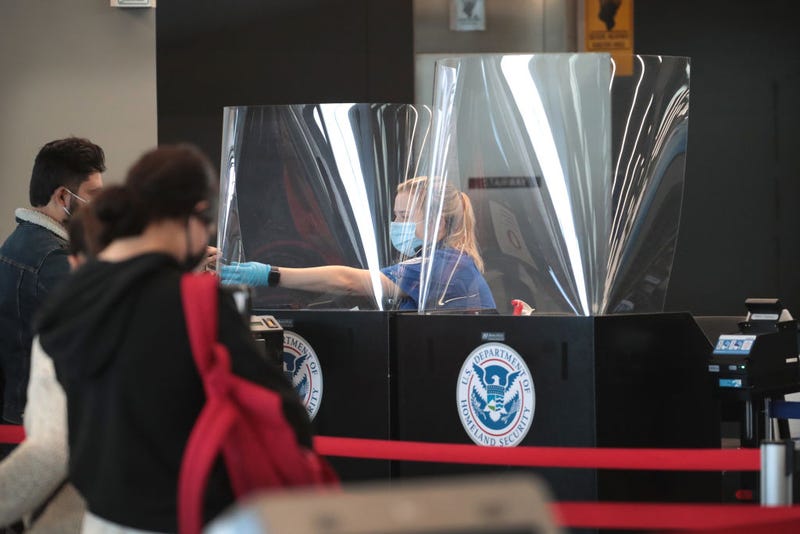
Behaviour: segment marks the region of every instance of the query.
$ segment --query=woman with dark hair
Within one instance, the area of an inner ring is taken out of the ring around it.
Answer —
[[[177,530],[177,485],[183,449],[206,398],[189,345],[180,294],[180,277],[203,260],[210,235],[216,182],[206,157],[188,145],[160,147],[144,155],[130,170],[123,186],[108,188],[87,207],[84,217],[85,230],[99,243],[108,243],[96,260],[85,264],[47,305],[40,318],[37,342],[48,356],[67,398],[69,458],[69,479],[85,499],[88,508],[83,527],[84,532],[131,531],[173,532]],[[227,293],[219,292],[219,341],[229,349],[233,373],[281,394],[284,412],[300,443],[310,446],[309,422],[304,408],[279,367],[260,357],[247,327]],[[211,473],[206,496],[208,519],[235,500],[221,461]]]

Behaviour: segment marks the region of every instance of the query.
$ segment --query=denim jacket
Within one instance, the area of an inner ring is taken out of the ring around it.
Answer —
[[[4,380],[3,395],[3,419],[8,422],[21,424],[25,405],[30,365],[30,355],[34,314],[46,297],[69,273],[67,234],[63,226],[43,213],[34,210],[21,208],[16,210],[15,214],[18,225],[0,249],[0,363]]]

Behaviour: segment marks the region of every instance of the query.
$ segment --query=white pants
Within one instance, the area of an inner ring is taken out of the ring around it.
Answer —
[[[83,534],[164,534],[153,531],[148,531],[127,527],[111,522],[92,514],[87,511],[83,518],[82,531]]]

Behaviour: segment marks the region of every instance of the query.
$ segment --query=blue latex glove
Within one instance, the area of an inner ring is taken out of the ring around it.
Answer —
[[[245,262],[241,263],[234,262],[222,266],[219,274],[222,284],[242,284],[255,287],[264,287],[268,286],[268,276],[271,269],[270,265],[257,262]]]

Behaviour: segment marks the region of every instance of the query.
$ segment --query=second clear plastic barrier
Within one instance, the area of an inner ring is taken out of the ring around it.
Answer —
[[[613,77],[614,64],[607,54],[537,54],[533,55],[479,55],[448,58],[437,61],[434,89],[434,123],[428,174],[442,178],[468,194],[476,215],[478,241],[488,282],[501,313],[510,313],[512,300],[522,300],[541,313],[588,315],[621,312],[661,312],[674,255],[681,204],[688,119],[689,73],[688,59],[636,56],[633,77]],[[438,299],[424,299],[425,312],[438,309]],[[423,251],[423,262],[436,253]]]

